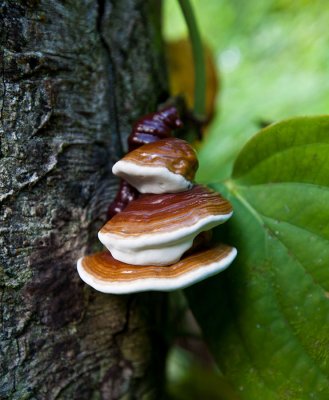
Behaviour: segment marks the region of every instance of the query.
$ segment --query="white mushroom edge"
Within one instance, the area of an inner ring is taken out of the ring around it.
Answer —
[[[227,268],[234,260],[237,254],[237,250],[233,247],[228,255],[224,258],[216,262],[212,262],[208,264],[204,264],[199,267],[173,278],[158,277],[148,278],[144,278],[128,281],[107,281],[99,279],[87,272],[83,267],[81,257],[78,261],[77,269],[80,276],[83,281],[98,291],[105,293],[118,294],[123,294],[147,291],[171,291],[184,288],[203,280],[220,272]]]
[[[115,163],[112,169],[112,173],[124,179],[141,193],[161,194],[166,193],[175,193],[188,190],[192,188],[193,184],[183,176],[172,172],[165,167],[155,166],[143,166],[123,160],[120,160],[116,163]]]
[[[126,237],[109,233],[102,233],[101,230],[98,234],[99,239],[111,253],[114,258],[124,263],[136,265],[154,265],[161,266],[173,264],[179,260],[185,251],[192,247],[194,238],[201,232],[209,230],[218,225],[223,223],[232,216],[233,212],[222,215],[212,215],[198,220],[195,224],[172,231],[156,233],[142,233],[138,236]]]

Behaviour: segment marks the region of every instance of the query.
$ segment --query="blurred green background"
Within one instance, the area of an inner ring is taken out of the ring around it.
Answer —
[[[203,38],[212,50],[221,82],[220,94],[217,99],[216,115],[208,129],[206,139],[199,150],[200,166],[197,181],[209,183],[222,180],[229,176],[235,157],[246,141],[261,128],[262,123],[269,123],[299,115],[327,114],[329,110],[329,0],[312,1],[308,0],[291,1],[287,0],[191,0]],[[196,357],[183,351],[177,345],[170,354],[168,365],[169,391],[174,399],[236,399],[235,394],[230,392],[216,367],[205,369]],[[164,33],[166,40],[178,39],[187,34],[186,27],[176,0],[164,0]]]
[[[203,38],[213,51],[215,62],[220,75],[222,88],[217,100],[217,114],[208,131],[207,139],[200,150],[200,168],[197,181],[207,183],[224,179],[230,174],[232,163],[237,153],[250,136],[259,130],[262,122],[273,122],[298,115],[309,115],[329,113],[329,5],[328,0],[313,1],[307,0],[292,1],[286,0],[191,0]],[[164,0],[164,35],[167,40],[175,39],[186,35],[186,27],[176,0]]]

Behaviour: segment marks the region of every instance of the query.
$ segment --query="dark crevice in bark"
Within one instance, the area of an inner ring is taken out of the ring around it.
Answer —
[[[2,311],[2,306],[4,302],[3,303],[4,293],[4,286],[3,288],[1,284],[0,286],[0,290],[1,288],[0,295],[0,308]],[[2,312],[1,311],[0,316],[1,330],[4,335],[4,313]],[[1,352],[1,347],[0,350]]]
[[[5,103],[6,91],[5,72],[5,49],[3,45],[2,52],[2,66],[1,70],[2,92],[2,102],[0,112],[0,117],[2,128],[3,130],[4,128],[4,118],[3,116]],[[2,136],[0,133],[0,160],[2,157],[2,149],[1,145],[2,141]],[[6,36],[4,33],[4,43],[6,40]],[[0,202],[1,204],[1,199]]]
[[[118,118],[118,108],[116,102],[116,86],[115,82],[116,82],[114,65],[109,44],[108,43],[104,36],[102,27],[105,9],[105,4],[106,0],[97,0],[98,8],[98,14],[96,24],[96,29],[99,34],[101,43],[105,50],[105,53],[107,57],[108,81],[108,86],[109,92],[112,92],[112,96],[110,96],[109,106],[109,116],[113,126],[112,130],[112,140],[115,140],[115,146],[118,150],[118,158],[122,157],[123,151],[120,132],[120,128]]]
[[[120,337],[120,336],[125,334],[129,329],[129,323],[130,315],[135,296],[133,295],[129,295],[127,300],[126,307],[125,317],[124,322],[122,326],[118,331],[114,333],[113,338],[116,343],[117,343],[118,347],[120,347],[120,343],[119,345],[118,340]]]
[[[3,87],[2,102],[1,110],[0,111],[1,113],[0,118],[3,126],[3,115],[5,102],[6,90],[5,73],[4,56],[5,52],[3,48],[2,55],[2,83]]]

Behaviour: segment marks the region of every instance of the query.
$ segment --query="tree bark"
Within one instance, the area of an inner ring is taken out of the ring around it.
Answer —
[[[163,66],[158,4],[156,0],[61,0],[0,1],[1,116],[0,189],[0,313],[1,324],[0,359],[1,364],[0,399],[121,399],[160,398],[163,358],[161,338],[156,328],[165,300],[164,295],[154,293],[125,296],[106,295],[96,292],[81,282],[76,271],[76,259],[98,247],[97,231],[105,221],[106,210],[115,193],[117,182],[112,176],[111,167],[123,152],[132,121],[145,113],[153,111],[167,93]]]

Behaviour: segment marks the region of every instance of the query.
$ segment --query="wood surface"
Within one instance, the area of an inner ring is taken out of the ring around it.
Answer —
[[[132,122],[144,114],[156,110],[156,105],[166,96],[166,86],[157,0],[29,1],[3,1],[0,5],[0,140],[1,144],[0,163],[0,398],[13,400],[32,399],[102,399],[159,398],[163,358],[159,339],[154,328],[159,310],[165,300],[163,295],[113,296],[95,292],[81,281],[76,271],[76,259],[98,247],[97,232],[104,222],[107,208],[116,191],[117,181],[111,174],[111,166],[123,155]]]

